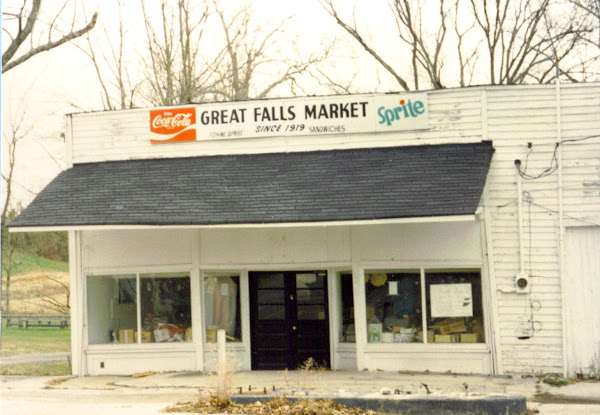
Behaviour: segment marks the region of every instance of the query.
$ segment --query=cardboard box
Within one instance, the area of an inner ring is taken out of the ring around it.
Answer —
[[[135,342],[134,333],[134,329],[120,329],[119,332],[119,342],[122,343],[133,343]]]
[[[437,324],[437,328],[440,334],[444,335],[459,331],[465,331],[466,327],[463,319],[459,319],[455,320],[446,320]]]
[[[414,342],[415,337],[414,333],[393,333],[395,343],[410,343]]]
[[[169,341],[170,337],[169,330],[167,329],[157,329],[153,331],[154,335],[154,338],[157,343],[165,342]]]
[[[435,330],[428,330],[427,335],[427,342],[430,343],[434,343],[435,341]],[[418,331],[417,335],[418,341],[422,343],[423,341],[423,333],[422,331]]]
[[[142,330],[142,336],[141,334],[142,339],[141,342],[144,343],[149,343],[153,342],[152,332],[144,330]],[[134,332],[135,342],[139,341],[138,340],[138,334],[137,330],[135,331]]]
[[[206,342],[216,342],[217,340],[217,329],[215,328],[207,328],[206,331]]]
[[[436,334],[435,337],[435,343],[455,343],[459,341],[459,339],[460,335],[440,335]]]
[[[464,333],[460,335],[460,342],[463,343],[478,343],[479,341],[479,335],[476,333]]]

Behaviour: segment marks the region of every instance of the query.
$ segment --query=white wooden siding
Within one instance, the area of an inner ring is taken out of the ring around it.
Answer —
[[[494,328],[499,331],[499,360],[505,372],[563,372],[563,317],[560,267],[558,171],[539,180],[522,180],[522,190],[527,193],[523,203],[523,228],[525,263],[525,271],[532,274],[530,294],[514,294],[514,276],[520,270],[519,251],[517,197],[517,173],[513,160],[520,159],[523,167],[527,158],[527,172],[535,176],[550,167],[556,144],[559,139],[558,127],[562,134],[563,141],[600,133],[600,84],[588,85],[562,85],[560,93],[560,127],[557,123],[556,86],[511,87],[487,89],[487,132],[496,150],[488,179],[488,204],[483,208],[490,209],[492,242],[497,298],[498,320]],[[597,220],[600,209],[600,137],[579,142],[567,142],[562,145],[563,173],[563,201],[565,221]],[[533,319],[537,331],[528,330]],[[528,142],[533,144],[528,158]]]

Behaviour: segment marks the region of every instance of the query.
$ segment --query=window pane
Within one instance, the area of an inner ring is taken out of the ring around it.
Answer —
[[[140,294],[142,325],[141,343],[145,343],[158,342],[156,343],[192,341],[191,318],[190,279],[188,273],[164,273],[160,274],[140,274]]]
[[[110,275],[106,276],[87,276],[88,337],[89,344],[130,343],[135,343],[134,333],[137,329],[136,290],[136,275],[123,275],[117,276]]]
[[[355,336],[354,313],[353,294],[352,277],[352,273],[340,273],[339,278],[340,293],[339,297],[341,301],[340,306],[341,308],[339,312],[340,320],[340,342],[355,343],[356,339]]]
[[[419,333],[422,333],[422,316],[421,295],[420,272],[400,272],[373,272],[365,273],[365,286],[367,313],[367,333],[369,342],[404,343],[421,342]]]
[[[241,333],[240,300],[239,296],[240,288],[239,276],[235,275],[233,276],[212,276],[206,277],[204,281],[205,299],[205,310],[206,342],[216,342],[218,329],[224,329],[226,332],[226,341],[240,342],[242,338]],[[270,300],[263,297],[264,302]]]
[[[480,343],[485,342],[483,320],[481,286],[481,275],[479,271],[450,270],[438,272],[426,272],[427,319],[429,342],[442,343],[456,342],[465,343]]]

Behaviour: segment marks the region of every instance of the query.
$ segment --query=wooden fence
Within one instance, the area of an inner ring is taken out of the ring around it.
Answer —
[[[70,315],[27,315],[7,314],[2,316],[2,325],[5,327],[15,326],[26,329],[30,327],[58,327],[62,329],[66,328],[70,326]]]

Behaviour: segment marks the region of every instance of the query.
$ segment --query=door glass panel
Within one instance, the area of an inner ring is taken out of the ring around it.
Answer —
[[[285,320],[285,305],[258,305],[258,320]]]
[[[258,279],[258,289],[269,288],[284,288],[284,274],[262,274]]]
[[[324,305],[298,305],[297,310],[297,320],[325,320],[326,314]]]
[[[275,290],[261,289],[263,290],[258,290],[257,295],[257,299],[259,304],[284,304],[285,300],[284,290]]]
[[[305,274],[296,274],[296,281],[297,289],[320,288],[322,288],[324,283],[324,276],[313,273],[307,273]]]
[[[298,289],[297,292],[298,300],[298,304],[324,304],[325,297],[323,289],[312,290],[306,289]]]

